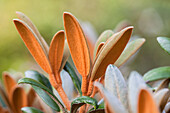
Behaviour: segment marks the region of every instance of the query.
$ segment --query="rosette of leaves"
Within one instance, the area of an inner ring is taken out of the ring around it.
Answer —
[[[147,85],[140,74],[139,73],[135,71],[131,72],[130,76],[129,77],[128,83],[124,80],[123,76],[117,67],[113,65],[109,65],[106,70],[105,77],[104,86],[100,83],[95,83],[95,84],[98,88],[103,98],[104,98],[105,110],[106,113],[162,113],[169,113],[168,107],[169,107],[168,100],[170,93],[168,86],[170,82],[169,78],[165,80],[160,84],[158,85],[156,90],[152,90],[152,88]]]
[[[97,108],[96,100],[92,98],[96,92],[93,84],[95,80],[96,81],[100,81],[104,80],[104,77],[106,69],[109,64],[113,64],[119,67],[123,64],[142,46],[145,41],[143,38],[137,39],[129,43],[128,42],[131,36],[133,28],[132,26],[124,28],[118,32],[114,33],[110,30],[107,30],[102,33],[98,39],[95,45],[94,56],[93,61],[90,57],[88,46],[86,42],[86,38],[79,23],[75,17],[71,14],[66,12],[63,14],[64,26],[64,31],[60,31],[55,34],[51,42],[50,47],[48,45],[42,37],[35,26],[33,24],[28,17],[26,17],[23,13],[17,12],[19,19],[13,19],[14,23],[20,35],[28,49],[36,61],[44,71],[48,73],[50,83],[58,93],[63,101],[61,103],[58,99],[50,89],[44,84],[36,79],[31,78],[28,76],[38,76],[36,75],[28,74],[27,78],[21,79],[18,83],[24,83],[31,84],[34,89],[45,102],[52,108],[57,111],[61,111],[65,112],[70,111],[73,113],[78,112],[83,112],[88,111],[89,105],[93,105],[96,110]],[[62,81],[60,75],[60,73],[63,68],[69,73],[75,86],[79,93],[80,97],[78,97],[71,102],[70,101],[67,96],[63,89],[62,85]],[[78,72],[82,77],[82,82],[80,83],[78,78],[73,67],[66,61],[70,53],[72,58],[72,59],[76,68]],[[58,110],[57,104],[60,108]],[[66,36],[66,41],[64,41]],[[85,104],[89,104],[88,106]]]

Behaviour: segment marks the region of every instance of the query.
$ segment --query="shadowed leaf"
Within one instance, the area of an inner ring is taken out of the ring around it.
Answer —
[[[169,54],[170,54],[170,38],[164,37],[158,37],[157,40],[161,47]]]
[[[70,55],[70,53],[68,45],[67,40],[65,40],[64,49],[63,56],[60,68],[59,72],[60,70],[61,72],[64,67],[68,58]]]
[[[17,113],[22,113],[20,109],[23,107],[27,106],[27,96],[23,88],[22,87],[18,87],[18,86],[14,88],[13,89],[11,96],[11,102],[16,112]]]
[[[98,47],[96,52],[96,56],[98,56],[98,54],[101,49],[105,43],[103,42],[101,42]]]
[[[167,102],[170,95],[170,93],[169,89],[165,88],[161,90],[159,90],[155,95],[154,93],[154,98],[157,105],[160,109],[161,113],[162,112]]]
[[[32,106],[34,102],[34,101],[36,98],[36,94],[32,88],[31,87],[27,95],[27,100],[28,106]]]
[[[26,23],[33,31],[37,37],[40,42],[42,46],[45,51],[46,54],[48,54],[49,49],[48,45],[44,39],[41,35],[36,27],[28,17],[24,14],[20,12],[16,12],[18,18]]]
[[[71,113],[76,113],[78,108],[85,104],[89,104],[93,106],[95,110],[96,108],[97,110],[98,105],[97,107],[97,101],[93,98],[86,96],[83,96],[79,97],[73,100],[71,104],[72,108],[71,106]]]
[[[105,88],[112,94],[117,97],[126,108],[127,109],[128,109],[128,105],[127,92],[127,85],[124,79],[122,74],[116,66],[110,64],[110,66],[109,64],[106,70],[105,79]]]
[[[58,111],[60,111],[57,106],[57,104],[61,104],[59,105],[62,106],[64,108],[62,104],[61,103],[57,98],[52,92],[51,90],[41,83],[37,81],[33,80],[35,79],[27,78],[23,78],[19,80],[18,83],[19,84],[23,84],[24,83],[29,84],[36,87],[33,87],[34,89],[39,95],[43,100],[43,101],[47,102],[49,106],[52,107],[49,105],[54,104],[52,108]],[[51,102],[51,104],[49,103],[48,102],[49,101],[44,98],[48,98]],[[45,94],[43,95],[41,95],[41,93],[38,92],[42,92],[42,94]],[[55,109],[54,107],[55,105]]]
[[[12,95],[11,94],[12,89],[17,85],[17,84],[13,78],[7,73],[3,73],[2,77],[4,82],[5,89],[7,93],[8,96]]]
[[[97,57],[93,66],[91,77],[91,78],[93,81],[96,80],[96,79],[101,77],[105,73],[106,69],[109,64],[114,64],[115,62],[121,54],[129,40],[132,32],[133,27],[128,27],[119,32],[115,34],[107,40],[107,41],[103,46],[101,49],[102,49],[99,53],[98,57]]]
[[[157,80],[170,78],[170,67],[168,66],[166,67],[161,67],[153,69],[144,74],[144,80],[148,82]]]
[[[47,55],[47,53],[46,55],[41,45],[40,46],[40,42],[37,39],[37,37],[27,25],[27,23],[26,25],[23,21],[16,19],[13,20],[13,21],[22,39],[30,52],[38,64],[40,65],[42,69],[48,73],[52,73],[51,67],[48,60]]]
[[[64,48],[64,39],[65,41],[64,31],[60,31],[56,33],[53,38],[50,45],[49,54],[49,58],[52,69],[54,74],[58,73],[56,74],[58,75],[62,60]],[[60,77],[59,75],[58,77]]]
[[[103,109],[95,109],[97,110],[93,110],[88,113],[105,113],[105,110]]]
[[[30,78],[35,80],[41,83],[46,86],[46,87],[52,91],[53,91],[52,88],[52,87],[49,80],[47,79],[49,78],[47,78],[42,74],[36,71],[30,70],[29,70],[25,72],[25,76],[26,78]]]
[[[137,39],[133,41],[132,41],[129,43],[127,45],[122,53],[118,59],[114,64],[115,66],[119,67],[125,63],[139,48],[144,44],[145,40],[144,38],[139,38],[141,39]]]
[[[74,16],[69,13],[64,13],[63,17],[64,19],[64,25],[66,36],[68,43],[71,55],[75,65],[79,73],[83,76],[87,76],[89,74],[90,66],[90,58],[88,49],[84,35],[82,30],[78,22]]]
[[[138,102],[138,112],[136,113],[159,113],[159,111],[156,105],[156,103],[155,103],[153,98],[151,94],[145,89],[141,89],[139,93]]]
[[[170,78],[168,79],[163,80],[156,90],[155,92],[157,92],[162,89],[167,88],[169,87],[170,79]]]
[[[81,96],[82,94],[81,87],[81,83],[77,75],[71,65],[67,62],[66,63],[64,67],[64,70],[68,72],[70,76],[75,87]]]

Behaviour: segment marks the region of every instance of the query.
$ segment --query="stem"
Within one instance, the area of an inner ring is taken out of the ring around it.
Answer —
[[[87,94],[88,96],[91,95],[93,88],[94,88],[93,81],[90,80],[90,81]]]
[[[62,81],[58,81],[56,80],[57,76],[56,75],[56,79],[54,75],[55,74],[50,74],[49,78],[50,80],[50,82],[52,85],[57,91],[61,98],[67,109],[68,110],[70,111],[71,105],[70,107],[70,102],[67,96],[62,87]],[[58,74],[58,76],[59,76],[59,75]]]
[[[83,76],[82,79],[82,83],[81,88],[83,96],[86,96],[87,94],[87,90],[88,78],[87,76]]]
[[[81,107],[80,108],[79,113],[85,113],[86,108],[86,104]]]

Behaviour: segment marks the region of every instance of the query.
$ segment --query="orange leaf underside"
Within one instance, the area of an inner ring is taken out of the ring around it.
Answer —
[[[28,93],[27,96],[27,98],[28,106],[32,106],[34,102],[35,98],[36,100],[36,95],[35,91],[31,88]]]
[[[106,43],[102,46],[101,51],[99,51],[98,55],[94,63],[92,71],[92,78],[91,78],[93,81],[97,79],[98,78],[99,78],[103,75],[104,75],[106,69],[109,64],[114,64],[115,62],[121,54],[123,51],[130,38],[132,31],[133,27],[130,27],[126,28],[120,32],[115,34],[109,39],[108,39]]]
[[[28,28],[26,24],[24,24],[24,22],[20,20],[17,19],[17,21],[15,18],[14,23],[22,39],[30,52],[36,61],[41,67],[42,69],[48,73],[52,73],[52,71],[47,57],[44,52],[42,48],[35,37],[37,36],[35,35],[34,34],[31,29]]]
[[[8,96],[10,96],[13,88],[17,85],[17,84],[13,78],[8,74],[7,73],[3,73],[3,78],[5,89],[7,93]]]
[[[145,89],[141,89],[139,94],[138,103],[138,113],[159,113],[159,111],[156,105],[156,104],[153,99],[150,93]]]
[[[52,40],[50,45],[49,56],[50,63],[54,74],[57,75],[58,75],[62,60],[64,48],[64,42],[65,40],[64,31],[58,31],[60,32],[56,33]]]
[[[81,28],[79,24],[75,18],[75,17],[68,13],[64,13],[64,25],[67,39],[71,55],[75,65],[79,73],[83,76],[87,76],[89,74],[90,66],[90,60],[89,53],[85,38]]]
[[[13,108],[15,111],[15,113],[22,113],[21,110],[21,108],[27,106],[27,96],[23,88],[22,87],[18,87],[18,86],[14,88],[11,96],[11,102],[13,106]]]
[[[28,17],[24,14],[20,12],[16,12],[18,18],[26,23],[34,32],[37,37],[40,41],[43,47],[43,49],[44,49],[46,54],[48,54],[49,49],[48,45],[44,39],[41,35],[36,27]]]

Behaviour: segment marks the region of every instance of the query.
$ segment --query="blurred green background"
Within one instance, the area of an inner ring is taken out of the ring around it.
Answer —
[[[134,27],[133,35],[146,38],[146,42],[143,46],[139,52],[137,56],[133,57],[133,60],[132,60],[120,68],[124,71],[123,72],[127,70],[136,70],[142,74],[151,69],[161,66],[165,66],[170,65],[170,58],[167,53],[162,50],[156,40],[156,36],[165,36],[170,37],[170,0],[45,0],[0,0],[0,12],[1,16],[0,25],[0,74],[4,71],[10,71],[14,70],[16,71],[23,72],[31,68],[37,67],[37,66],[21,39],[13,24],[12,19],[16,18],[15,11],[20,11],[26,14],[33,22],[37,27],[42,35],[49,44],[54,34],[59,30],[63,29],[62,15],[64,11],[70,12],[77,17],[80,21],[87,21],[91,23],[97,32],[98,36],[103,31],[107,29],[114,29],[119,22],[126,20],[130,22]],[[129,72],[125,74],[129,74]]]

